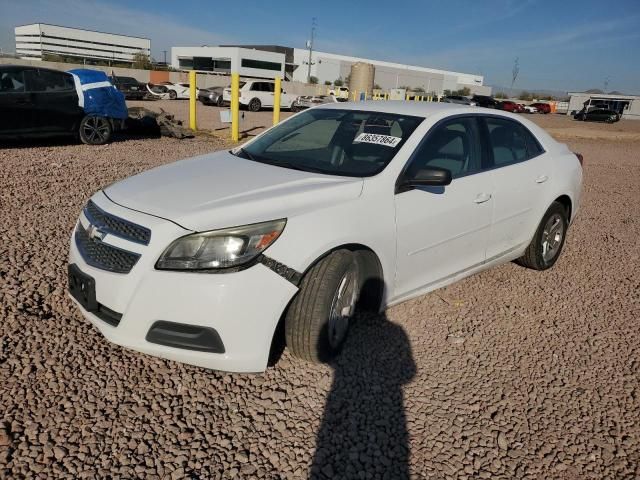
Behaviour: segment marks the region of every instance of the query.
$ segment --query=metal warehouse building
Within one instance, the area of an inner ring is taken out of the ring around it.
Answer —
[[[466,87],[473,93],[491,94],[491,87],[483,86],[484,78],[480,75],[448,71],[430,68],[322,52],[314,51],[311,58],[311,75],[317,78],[319,83],[332,82],[338,79],[345,80],[350,73],[352,64],[364,62],[375,65],[375,83],[384,89],[406,86],[413,88],[420,87],[425,91],[441,94],[446,90],[456,90]],[[273,60],[283,64],[283,79],[288,80],[306,82],[309,65],[309,50],[275,45],[225,45],[216,47],[172,47],[172,66],[177,69],[189,69],[225,73],[229,72],[230,59],[233,52],[241,52],[242,57],[259,59],[269,53],[278,55],[279,60]],[[275,70],[263,71],[263,75],[244,73],[241,68],[240,75],[273,78]]]
[[[640,96],[619,94],[608,94],[581,92],[569,92],[570,99],[567,114],[569,115],[584,108],[589,110],[596,108],[603,108],[616,111],[622,115],[622,118],[640,120]]]
[[[42,60],[45,54],[79,58],[90,61],[96,61],[124,63],[132,63],[135,54],[140,52],[150,56],[150,39],[73,28],[39,23],[15,27],[16,54],[21,58]]]

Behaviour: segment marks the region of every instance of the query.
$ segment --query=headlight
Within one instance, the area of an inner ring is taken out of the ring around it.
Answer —
[[[157,262],[156,268],[174,270],[192,270],[221,269],[235,267],[245,264],[254,259],[270,246],[281,235],[286,223],[286,219],[272,221],[225,229],[188,235],[174,241],[163,253]]]

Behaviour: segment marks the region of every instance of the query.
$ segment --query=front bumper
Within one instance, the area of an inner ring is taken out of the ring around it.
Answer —
[[[169,239],[154,241],[154,235],[163,230],[159,226],[160,219],[125,209],[98,197],[103,209],[152,229],[152,240],[148,246],[137,246],[140,259],[128,274],[115,273],[93,267],[86,262],[80,253],[72,236],[69,261],[95,280],[95,293],[97,302],[122,315],[117,326],[113,326],[87,310],[72,297],[84,316],[111,342],[140,352],[207,368],[238,372],[258,372],[266,368],[274,331],[288,303],[298,290],[296,286],[264,265],[257,264],[245,270],[232,273],[203,273],[164,271],[155,270],[154,264],[163,249],[170,243]],[[214,329],[224,346],[224,353],[214,353],[161,345],[147,340],[150,329],[157,322],[169,322]],[[106,243],[112,241],[108,235],[102,240]],[[117,239],[118,246],[124,247],[122,239]],[[180,228],[172,224],[165,228],[176,229]]]

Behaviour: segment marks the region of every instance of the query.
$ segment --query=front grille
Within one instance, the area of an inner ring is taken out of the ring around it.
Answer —
[[[101,231],[115,235],[127,240],[144,245],[148,245],[151,237],[151,231],[147,228],[110,214],[101,209],[90,200],[84,209],[84,213],[90,223],[98,227]]]
[[[99,240],[90,238],[80,223],[76,229],[75,237],[76,245],[79,251],[86,263],[94,267],[116,273],[129,273],[138,260],[140,255],[106,244]]]

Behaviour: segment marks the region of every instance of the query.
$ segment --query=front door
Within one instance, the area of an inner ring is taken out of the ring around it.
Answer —
[[[394,298],[402,298],[479,265],[485,260],[485,249],[491,222],[493,202],[492,197],[493,188],[491,172],[482,171],[482,151],[479,132],[479,120],[473,116],[462,116],[444,122],[432,128],[414,154],[403,176],[407,180],[421,168],[429,166],[445,168],[452,171],[453,182],[445,187],[421,187],[396,194],[397,264]]]
[[[78,98],[73,79],[69,73],[39,69],[26,71],[25,76],[27,88],[32,97],[35,118],[35,122],[41,134],[54,133],[69,133],[78,125],[82,115],[82,110],[78,104]]]

